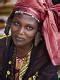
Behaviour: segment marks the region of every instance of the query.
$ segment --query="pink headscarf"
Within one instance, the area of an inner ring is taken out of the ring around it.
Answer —
[[[56,11],[59,16],[60,16],[59,9],[60,11],[60,4],[55,5],[54,6],[50,0],[18,0],[18,1],[15,5],[14,10],[20,9],[18,10],[20,10],[28,13],[33,15],[33,16],[39,20],[43,20],[44,22],[43,21],[43,25],[42,29],[44,38],[46,43],[46,48],[47,46],[48,53],[53,64],[54,65],[60,65],[60,32],[59,34],[58,29],[54,18],[53,11]]]

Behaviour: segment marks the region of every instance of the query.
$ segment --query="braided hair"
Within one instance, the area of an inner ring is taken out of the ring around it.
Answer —
[[[15,11],[13,11],[10,15],[7,20],[5,30],[4,32],[8,37],[9,33],[9,32],[12,20],[14,16]]]

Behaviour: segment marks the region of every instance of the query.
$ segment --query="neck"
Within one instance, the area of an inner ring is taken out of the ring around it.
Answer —
[[[20,58],[24,58],[32,48],[32,43],[22,46],[18,47],[16,47],[16,56]]]

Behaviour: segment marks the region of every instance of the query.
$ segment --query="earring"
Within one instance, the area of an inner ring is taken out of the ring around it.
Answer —
[[[41,40],[42,42],[42,38],[40,32],[37,32],[35,37],[35,41],[34,45],[37,46],[38,45]]]

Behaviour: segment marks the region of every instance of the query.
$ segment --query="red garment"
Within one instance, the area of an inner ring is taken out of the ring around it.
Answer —
[[[19,0],[21,1],[17,0],[19,1],[15,4],[14,10],[16,11],[17,10],[22,10],[23,11],[31,14],[36,18],[40,20],[41,20],[45,21],[43,23],[42,32],[43,30],[43,35],[45,39],[46,45],[48,52],[49,55],[53,64],[56,65],[60,65],[60,32],[59,34],[58,29],[59,29],[56,23],[54,18],[53,11],[57,12],[57,15],[60,16],[60,4],[54,5],[52,4],[51,0]]]

